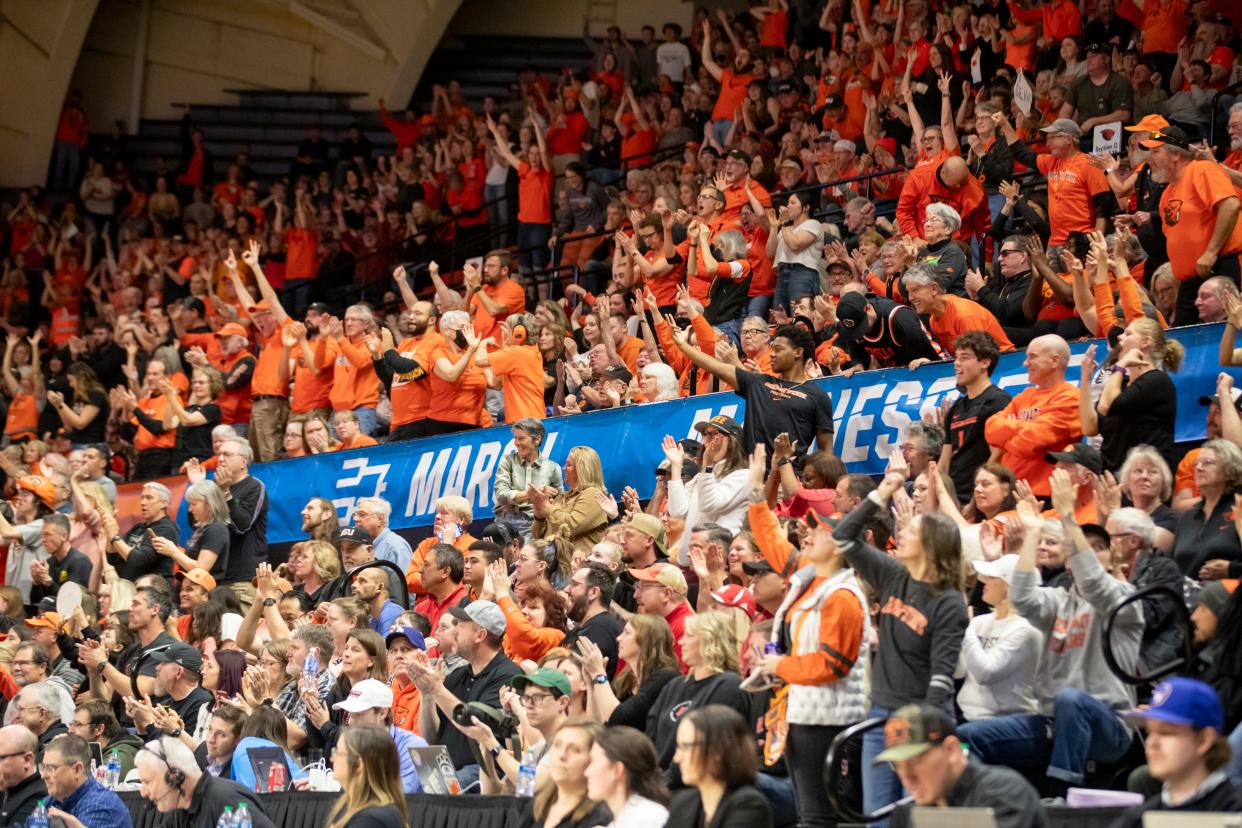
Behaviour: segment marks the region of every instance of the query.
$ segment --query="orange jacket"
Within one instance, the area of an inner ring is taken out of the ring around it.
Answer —
[[[679,394],[684,397],[690,395],[690,380],[695,367],[688,357],[678,348],[673,339],[668,324],[662,319],[657,319],[655,333],[666,362],[679,376]],[[696,336],[697,348],[707,354],[714,355],[717,334],[701,313],[690,322]],[[715,377],[705,370],[697,369],[696,393],[701,394],[710,391]]]
[[[418,734],[418,719],[421,703],[421,695],[414,683],[406,677],[399,676],[391,684],[394,697],[393,712],[393,724],[412,733]]]
[[[504,649],[508,657],[515,662],[526,660],[537,661],[562,642],[566,634],[559,629],[545,627],[535,628],[523,614],[521,609],[510,594],[500,598],[497,603],[506,616],[506,630],[504,640]]]
[[[940,179],[939,174],[942,165],[925,165],[910,172],[902,189],[896,210],[896,218],[901,232],[912,237],[923,238],[923,224],[926,207],[933,202],[943,203],[955,209],[961,217],[962,225],[953,237],[962,241],[969,241],[974,238],[985,239],[991,225],[990,214],[985,193],[977,179],[969,176],[961,186],[954,188],[947,187]]]
[[[1063,450],[1065,446],[1082,440],[1082,432],[1078,413],[1079,389],[1064,380],[1048,389],[1028,388],[1017,395],[1006,408],[990,417],[985,427],[985,438],[992,447],[1002,449],[1001,462],[1011,468],[1019,479],[1026,479],[1036,495],[1046,497],[1050,494],[1049,479],[1053,466],[1045,458],[1046,452]]]

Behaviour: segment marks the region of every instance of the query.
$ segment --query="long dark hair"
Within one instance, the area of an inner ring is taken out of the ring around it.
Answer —
[[[386,684],[388,680],[387,657],[386,645],[383,638],[378,634],[369,628],[364,629],[356,628],[348,633],[346,639],[347,644],[350,639],[356,640],[373,659],[373,664],[366,678],[375,679]],[[335,686],[339,695],[343,698],[349,694],[353,683],[349,676],[342,671],[337,680]]]
[[[692,752],[692,760],[698,767],[699,773],[720,780],[729,790],[755,782],[758,769],[758,759],[754,744],[753,732],[742,715],[732,708],[719,704],[711,704],[690,711],[685,720],[696,730],[697,745]]]
[[[251,737],[257,737],[273,742],[283,750],[288,751],[288,729],[285,717],[271,705],[259,705],[245,721],[239,734],[240,738]]]
[[[194,607],[191,612],[191,621],[187,638],[187,643],[194,645],[199,645],[208,638],[213,638],[220,644],[222,632],[222,619],[225,609],[223,605],[209,600]]]
[[[669,800],[668,791],[663,781],[658,757],[651,739],[642,732],[627,726],[616,726],[604,730],[596,736],[596,742],[610,762],[620,763],[626,768],[629,792],[661,804],[667,804]]]
[[[90,403],[91,392],[105,393],[104,388],[93,369],[84,362],[74,362],[68,367],[67,374],[75,378],[74,401],[84,403]]]
[[[247,666],[245,653],[238,650],[227,650],[217,649],[213,654],[219,669],[219,680],[217,692],[230,698],[242,693],[242,677]]]

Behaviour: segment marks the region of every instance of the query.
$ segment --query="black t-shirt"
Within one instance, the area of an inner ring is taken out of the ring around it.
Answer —
[[[109,417],[110,407],[106,393],[101,390],[96,390],[89,393],[87,403],[65,400],[75,412],[79,412],[87,405],[97,407],[98,411],[94,418],[83,428],[79,430],[71,430],[66,425],[66,435],[73,444],[104,443],[106,436],[106,428]]]
[[[212,455],[211,431],[220,423],[221,415],[219,407],[214,403],[201,404],[196,404],[185,406],[187,413],[201,412],[206,419],[204,424],[196,426],[179,426],[177,430],[174,454],[178,464],[190,458],[206,459]]]
[[[137,524],[122,536],[123,541],[131,548],[128,558],[124,559],[110,548],[106,559],[117,571],[119,578],[135,582],[142,575],[154,572],[160,574],[171,582],[173,571],[173,562],[171,558],[156,553],[147,532],[152,531],[158,536],[179,544],[179,530],[175,522],[166,516],[152,524]]]
[[[946,441],[952,448],[949,473],[960,503],[969,502],[973,495],[974,476],[979,467],[986,462],[990,454],[990,447],[984,438],[984,429],[988,418],[1008,405],[1012,398],[1009,394],[995,385],[990,385],[973,400],[964,394],[955,401],[948,413]]]
[[[744,717],[749,716],[750,704],[747,693],[740,688],[741,678],[736,672],[721,672],[698,681],[690,677],[669,681],[662,689],[647,717],[646,734],[654,741],[661,768],[669,768],[675,749],[675,734],[680,721],[694,709],[710,704],[723,704],[736,710]]]
[[[610,727],[624,725],[640,730],[645,729],[650,711],[665,686],[671,681],[682,678],[681,674],[678,670],[669,668],[655,671],[650,675],[645,677],[642,684],[635,688],[632,694],[621,700],[610,716],[606,724]]]
[[[878,367],[905,367],[915,359],[922,358],[937,361],[947,358],[916,312],[909,306],[881,297],[868,297],[868,301],[874,309],[877,317],[874,327],[865,333],[849,346],[851,359],[865,370],[870,367],[869,361],[873,359]]]
[[[598,647],[605,658],[606,669],[610,677],[615,674],[618,657],[617,640],[624,628],[624,623],[610,612],[602,612],[588,620],[567,635],[560,646],[576,653],[575,641],[584,636]]]
[[[170,696],[155,697],[153,703],[166,706],[173,710],[181,720],[184,728],[193,729],[197,724],[201,708],[205,705],[211,704],[213,697],[211,692],[201,687],[196,687],[181,700],[175,700]]]
[[[1168,374],[1162,370],[1149,370],[1131,382],[1128,377],[1123,379],[1123,388],[1110,407],[1107,415],[1098,417],[1099,431],[1103,438],[1100,451],[1105,469],[1114,472],[1120,469],[1130,449],[1140,444],[1152,445],[1171,466],[1176,412],[1176,389]]]
[[[165,632],[161,632],[145,647],[136,641],[122,653],[118,665],[120,670],[127,675],[134,676],[139,662],[144,654],[164,649],[177,641]],[[156,664],[153,660],[148,659],[143,664],[140,674],[146,676],[154,676]]]
[[[1210,515],[1204,516],[1202,500],[1196,501],[1193,506],[1180,514],[1175,528],[1172,555],[1184,575],[1196,579],[1201,568],[1209,560],[1222,559],[1233,562],[1242,560],[1242,548],[1233,518],[1234,492],[1225,491]]]
[[[466,664],[451,672],[445,679],[444,685],[461,703],[476,702],[499,708],[499,687],[509,684],[513,677],[522,674],[521,669],[502,652],[498,652],[492,661],[476,676],[471,666]],[[467,738],[440,711],[438,732],[431,742],[446,746],[456,769],[476,763]]]
[[[364,808],[353,816],[344,824],[343,828],[404,828],[405,823],[398,809],[393,805],[375,805]]]
[[[38,603],[43,597],[55,597],[63,584],[71,581],[78,584],[85,590],[89,590],[89,583],[92,566],[90,559],[78,550],[71,548],[63,561],[59,561],[53,556],[47,557],[46,562],[51,583],[47,585],[36,584],[31,587],[31,602]]]
[[[743,434],[744,448],[748,455],[757,443],[764,443],[770,452],[775,438],[783,432],[788,434],[791,441],[796,440],[800,450],[812,451],[819,431],[833,432],[834,428],[832,402],[828,393],[812,381],[790,382],[763,374],[736,369],[737,388],[734,393],[746,400]]]
[[[209,571],[219,585],[232,582],[226,579],[230,556],[230,533],[227,525],[216,522],[196,528],[187,543],[185,552],[188,556],[197,560],[201,550],[214,551],[217,556]]]

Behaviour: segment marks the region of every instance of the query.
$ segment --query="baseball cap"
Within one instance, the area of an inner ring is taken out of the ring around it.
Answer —
[[[502,521],[493,521],[486,526],[479,535],[480,539],[491,541],[501,546],[506,546],[518,537],[516,530],[509,524]]]
[[[705,434],[710,430],[719,432],[734,437],[740,436],[741,432],[741,425],[735,420],[727,415],[719,414],[705,421],[700,421],[694,425],[695,430],[701,434]]]
[[[1155,132],[1169,125],[1168,121],[1161,115],[1153,113],[1146,116],[1134,125],[1124,127],[1125,131],[1138,132]]]
[[[30,628],[45,628],[58,632],[63,624],[63,620],[60,614],[55,612],[46,612],[41,615],[34,617],[25,619],[26,626]]]
[[[346,699],[333,705],[333,709],[353,713],[359,713],[376,708],[385,709],[391,708],[394,702],[392,690],[384,683],[375,679],[365,679],[353,685],[349,694]]]
[[[495,636],[504,636],[507,625],[503,611],[494,602],[482,600],[471,601],[466,607],[453,607],[448,610],[449,614],[459,620],[473,622]]]
[[[781,161],[779,167],[784,168],[796,169],[800,171],[803,169],[801,164],[796,158],[788,157]]]
[[[321,302],[312,302],[307,308],[308,311],[312,311],[323,314],[332,314],[332,308],[327,303]]]
[[[1210,581],[1206,583],[1198,594],[1197,605],[1203,606],[1219,618],[1231,596],[1237,590],[1239,579],[1226,579],[1217,581]]]
[[[182,578],[201,587],[205,590],[209,591],[216,588],[217,584],[213,576],[207,571],[201,568],[193,568],[182,573]]]
[[[1064,462],[1081,465],[1096,474],[1103,473],[1102,459],[1099,450],[1085,443],[1076,443],[1059,452],[1047,452],[1045,458],[1048,463]]]
[[[182,306],[188,310],[195,311],[198,315],[203,316],[206,314],[206,307],[204,302],[196,297],[191,296],[182,300]]]
[[[640,513],[632,516],[625,525],[655,540],[655,544],[658,550],[662,552],[666,549],[664,528],[660,519],[656,516],[645,513]]]
[[[1018,554],[1006,554],[993,561],[979,560],[971,561],[972,565],[977,573],[982,576],[999,578],[1007,584],[1012,584],[1013,578],[1019,558]],[[1040,577],[1037,570],[1035,574],[1037,581]]]
[[[360,527],[353,526],[343,528],[340,532],[339,539],[340,543],[349,542],[363,544],[374,544],[374,538],[370,533]]]
[[[1176,147],[1186,151],[1190,148],[1189,139],[1185,132],[1176,126],[1166,126],[1152,133],[1148,139],[1140,142],[1141,147],[1152,149],[1165,145]]]
[[[895,139],[891,137],[887,137],[876,140],[875,145],[878,148],[883,148],[891,155],[896,156],[897,152],[897,144]]]
[[[156,663],[174,663],[192,672],[202,674],[202,658],[197,649],[187,644],[177,642],[169,645],[163,650],[154,651],[151,656]]]
[[[815,140],[817,142],[829,142],[837,140],[837,132],[825,130],[818,135]]]
[[[912,759],[940,744],[950,735],[955,735],[955,723],[949,715],[939,708],[925,704],[903,706],[888,718],[884,728],[885,750],[875,757],[873,764]]]
[[[1081,137],[1082,131],[1079,125],[1071,119],[1065,118],[1058,118],[1051,124],[1041,129],[1041,131],[1047,134],[1063,134],[1075,138]]]
[[[733,149],[726,153],[725,157],[731,159],[739,160],[749,164],[751,160],[750,156],[745,152],[739,149]]]
[[[248,308],[248,313],[252,314],[261,313],[271,313],[272,309],[271,304],[266,299],[262,299]]]
[[[220,336],[237,336],[249,339],[249,333],[247,329],[238,323],[230,322],[222,326],[216,333]]]
[[[746,588],[736,584],[727,584],[710,593],[712,600],[727,607],[742,609],[752,621],[757,611],[757,605],[753,594]]]
[[[678,567],[672,564],[660,562],[646,568],[628,569],[629,573],[638,580],[657,583],[665,587],[672,589],[682,595],[688,593],[688,586],[684,575]]]
[[[839,518],[820,513],[813,508],[808,508],[804,516],[805,521],[809,527],[814,528],[820,525],[835,529],[840,522]]]
[[[1101,538],[1107,543],[1111,543],[1111,535],[1104,526],[1096,523],[1083,523],[1079,527],[1087,537],[1094,536]]]
[[[823,104],[824,109],[839,107],[844,105],[843,99],[839,96],[834,95],[830,95],[825,97]]]
[[[1093,42],[1086,45],[1085,50],[1086,53],[1091,53],[1107,55],[1111,55],[1111,48],[1108,44],[1097,42]]]
[[[633,375],[625,366],[617,364],[605,366],[600,373],[600,378],[604,380],[613,380],[628,384],[633,379]]]
[[[388,633],[385,639],[386,646],[390,646],[394,639],[400,638],[404,638],[409,641],[411,645],[420,650],[425,650],[426,646],[425,639],[422,633],[416,629],[411,627],[402,627],[393,630]]]
[[[788,93],[796,92],[796,89],[792,83],[787,82],[783,82],[778,85],[776,90],[777,94]]]
[[[867,299],[861,294],[852,291],[843,294],[840,298],[836,310],[838,322],[837,333],[845,345],[852,344],[865,334],[867,329],[866,316]]]
[[[771,573],[775,573],[773,567],[765,560],[742,563],[742,568],[745,573],[753,576]]]
[[[572,694],[572,687],[567,677],[560,671],[545,667],[534,670],[530,673],[517,676],[512,679],[512,687],[519,692],[531,685],[542,687],[553,691],[557,697],[568,696]]]
[[[838,139],[834,144],[833,148],[836,150],[847,151],[851,153],[855,153],[857,149],[857,145],[854,142],[847,139]]]
[[[1235,407],[1242,412],[1242,388],[1232,387],[1230,390],[1230,395]],[[1201,405],[1206,406],[1213,404],[1219,404],[1220,402],[1218,395],[1212,395],[1210,396],[1202,396],[1198,399]],[[21,485],[20,479],[18,484]]]
[[[835,259],[827,263],[826,268],[827,271],[838,270],[848,270],[850,269],[848,264],[840,259]]]
[[[18,488],[29,491],[36,497],[43,501],[49,508],[53,506],[56,496],[55,485],[49,480],[39,475],[27,475],[18,478],[17,483]]]
[[[1152,720],[1201,729],[1211,727],[1219,732],[1224,730],[1224,718],[1222,706],[1217,692],[1212,686],[1197,680],[1180,677],[1175,677],[1160,682],[1154,690],[1148,708],[1127,712],[1124,717],[1133,720]]]

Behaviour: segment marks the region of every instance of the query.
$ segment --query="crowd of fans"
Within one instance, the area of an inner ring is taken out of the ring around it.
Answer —
[[[5,431],[0,668],[0,824],[21,824],[43,801],[70,826],[129,826],[129,813],[92,772],[92,741],[176,824],[215,825],[224,807],[246,804],[255,825],[267,825],[249,752],[277,747],[301,791],[325,764],[343,789],[331,825],[404,825],[407,794],[422,790],[412,749],[443,745],[463,791],[530,793],[535,826],[822,826],[911,797],[916,804],[990,806],[1004,828],[1042,824],[1041,797],[1062,797],[1070,786],[1128,787],[1146,798],[1118,821],[1137,826],[1145,809],[1242,810],[1242,493],[1242,395],[1227,372],[1201,391],[1208,441],[1187,453],[1174,442],[1180,348],[1168,326],[1224,321],[1221,365],[1238,364],[1242,104],[1219,96],[1242,77],[1235,24],[1207,1],[885,4],[771,2],[735,16],[698,11],[694,28],[590,37],[594,61],[553,78],[523,72],[511,98],[471,107],[456,84],[436,88],[429,113],[380,114],[398,149],[380,154],[356,128],[337,148],[312,130],[284,179],[262,181],[239,156],[217,183],[209,140],[186,110],[182,158],[148,181],[92,149],[80,99],[69,99],[57,135],[50,191],[24,191],[2,225]],[[415,546],[390,528],[391,503],[364,497],[343,521],[326,492],[306,492],[301,540],[284,555],[269,544],[269,495],[250,465],[503,424],[514,438],[494,477],[495,520],[479,531],[469,500],[448,494],[436,502],[433,534]],[[721,414],[696,426],[700,440],[665,439],[652,499],[608,485],[608,458],[576,445],[561,465],[542,455],[546,417],[731,390],[746,401],[742,422]],[[952,359],[959,395],[905,428],[881,480],[849,472],[833,451],[832,401],[816,377]],[[830,745],[849,725],[887,718],[849,745],[840,787],[829,795],[821,768]],[[1013,397],[990,381],[1002,353],[1023,347],[1030,386]],[[138,525],[120,527],[117,482],[142,481]],[[435,255],[471,243],[488,252],[456,273],[440,272]],[[191,535],[180,533],[167,476],[184,476]],[[350,271],[358,302],[331,306],[323,287]],[[1123,153],[1085,152],[1116,122],[1123,126]],[[1164,682],[1125,680],[1161,670],[1189,647],[1197,654]],[[1072,373],[1068,340],[1106,337]]]

